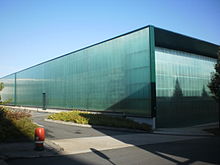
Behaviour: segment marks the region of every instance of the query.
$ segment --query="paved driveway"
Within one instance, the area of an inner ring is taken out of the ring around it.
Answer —
[[[61,124],[53,123],[45,121],[44,120],[49,114],[50,113],[46,113],[32,112],[32,115],[33,121],[39,124],[44,126],[46,130],[46,136],[47,138],[52,140],[59,139],[78,138],[85,137],[92,137],[110,135],[108,136],[120,135],[131,134],[135,134],[135,132],[130,132],[114,130],[88,128],[69,125],[65,125]]]
[[[176,165],[174,164],[182,165],[186,165],[190,164],[197,165],[209,165],[220,164],[220,159],[219,155],[220,151],[220,139],[215,137],[205,137],[207,138],[194,139],[175,142],[170,142],[144,145],[140,146],[135,146],[108,150],[100,151],[94,148],[91,149],[91,152],[81,154],[77,154],[55,157],[24,159],[12,160],[6,162],[10,165],[40,165],[75,165],[149,165]]]
[[[33,120],[38,123],[43,125],[46,129],[48,139],[53,142],[57,143],[64,148],[64,152],[60,152],[57,157],[49,157],[14,159],[7,160],[8,165],[16,165],[21,164],[26,165],[30,164],[35,165],[41,164],[42,165],[61,165],[69,164],[80,165],[117,165],[133,165],[140,164],[138,165],[155,164],[159,165],[172,164],[220,164],[220,159],[219,155],[220,151],[220,138],[211,136],[188,136],[182,135],[160,134],[135,133],[123,131],[117,131],[101,129],[88,128],[58,124],[55,123],[45,122],[44,119],[49,113],[44,113],[33,112]]]

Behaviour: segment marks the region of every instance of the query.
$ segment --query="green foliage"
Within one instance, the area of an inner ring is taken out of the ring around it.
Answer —
[[[4,83],[2,82],[0,82],[0,90],[1,92],[4,87]]]
[[[7,109],[3,107],[0,107],[0,142],[22,141],[33,140],[34,138],[34,131],[36,127],[37,129],[37,125],[33,124],[30,118],[30,113],[17,111],[12,111]]]
[[[114,117],[109,115],[97,114],[96,114],[89,112],[78,111],[76,110],[77,111],[64,112],[52,114],[53,115],[48,116],[48,119],[65,121],[68,122],[74,122],[80,124],[100,125],[103,126],[116,127],[127,128],[144,130],[149,131],[151,130],[150,126],[146,124],[140,124],[136,122],[135,121],[120,117]]]
[[[211,77],[211,81],[209,82],[208,86],[215,99],[218,100],[220,99],[220,49],[219,47],[218,56],[217,63],[215,65],[215,71],[216,72],[212,73]]]
[[[1,100],[1,92],[0,94],[0,106],[1,104],[4,105],[8,104],[12,102],[12,99],[10,99],[3,101]],[[0,82],[0,92],[2,91],[4,87],[4,83],[2,82]]]
[[[0,93],[4,87],[4,86],[3,82],[0,82]],[[0,97],[0,105],[2,103],[1,98],[1,94]]]
[[[12,102],[12,99],[7,99],[9,100],[1,101],[0,100],[0,105],[6,105]]]

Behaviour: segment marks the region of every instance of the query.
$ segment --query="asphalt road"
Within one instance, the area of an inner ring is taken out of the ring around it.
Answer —
[[[134,134],[135,132],[118,131],[112,130],[102,129],[98,129],[74,126],[70,125],[65,125],[49,122],[43,120],[50,114],[48,113],[46,113],[32,112],[32,115],[33,121],[39,124],[44,126],[46,131],[46,138],[49,139],[53,140],[58,139],[68,139],[72,138],[89,137],[102,136],[111,135],[109,136],[128,134]]]
[[[95,148],[90,148],[91,152],[79,154],[69,155],[60,155],[56,157],[47,157],[23,159],[13,159],[5,161],[10,165],[30,165],[71,165],[71,164],[78,165],[137,165],[144,165],[148,164],[152,165],[181,164],[199,164],[197,165],[206,164],[220,164],[220,159],[219,155],[220,151],[220,137],[201,137],[197,139],[186,140],[175,142],[171,142],[152,144],[115,149],[105,150],[99,151]],[[101,129],[86,128],[82,127],[71,126],[47,122],[44,121],[44,118],[50,114],[45,113],[41,113],[33,112],[33,120],[38,123],[44,126],[46,130],[48,139],[63,139],[85,137],[103,136],[107,135],[112,136],[117,135],[132,134],[131,132],[117,131]],[[162,135],[156,135],[159,136],[164,136]]]
[[[199,165],[206,164],[220,164],[220,159],[219,155],[220,151],[220,137],[205,137],[205,138],[175,142],[163,143],[155,144],[140,146],[129,147],[125,148],[101,151],[97,151],[96,149],[91,149],[91,152],[87,153],[64,156],[41,158],[22,159],[6,161],[10,165],[40,165],[89,165],[148,165],[146,164],[154,165],[187,164]]]

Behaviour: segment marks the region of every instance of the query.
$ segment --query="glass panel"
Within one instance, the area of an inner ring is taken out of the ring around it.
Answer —
[[[46,104],[47,108],[67,108],[86,109],[93,110],[123,112],[130,114],[146,116],[150,116],[150,69],[149,40],[149,29],[147,28],[113,39],[79,51],[74,52],[62,57],[33,67],[17,73],[17,104],[20,105],[37,106],[42,107],[43,101],[43,93],[45,93]]]
[[[211,72],[215,71],[214,70],[214,64],[216,63],[216,59],[195,54],[179,51],[158,47],[157,46],[155,51],[156,63],[156,77],[157,81],[156,86],[157,103],[158,111],[158,123],[159,127],[180,126],[185,126],[193,124],[213,121],[216,121],[217,111],[216,104],[210,96],[210,91],[207,85],[210,80]]]

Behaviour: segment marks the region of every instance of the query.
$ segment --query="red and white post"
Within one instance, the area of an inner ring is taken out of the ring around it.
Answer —
[[[45,134],[45,129],[43,128],[36,128],[35,131],[35,150],[39,151],[43,151],[44,150],[44,146]]]

